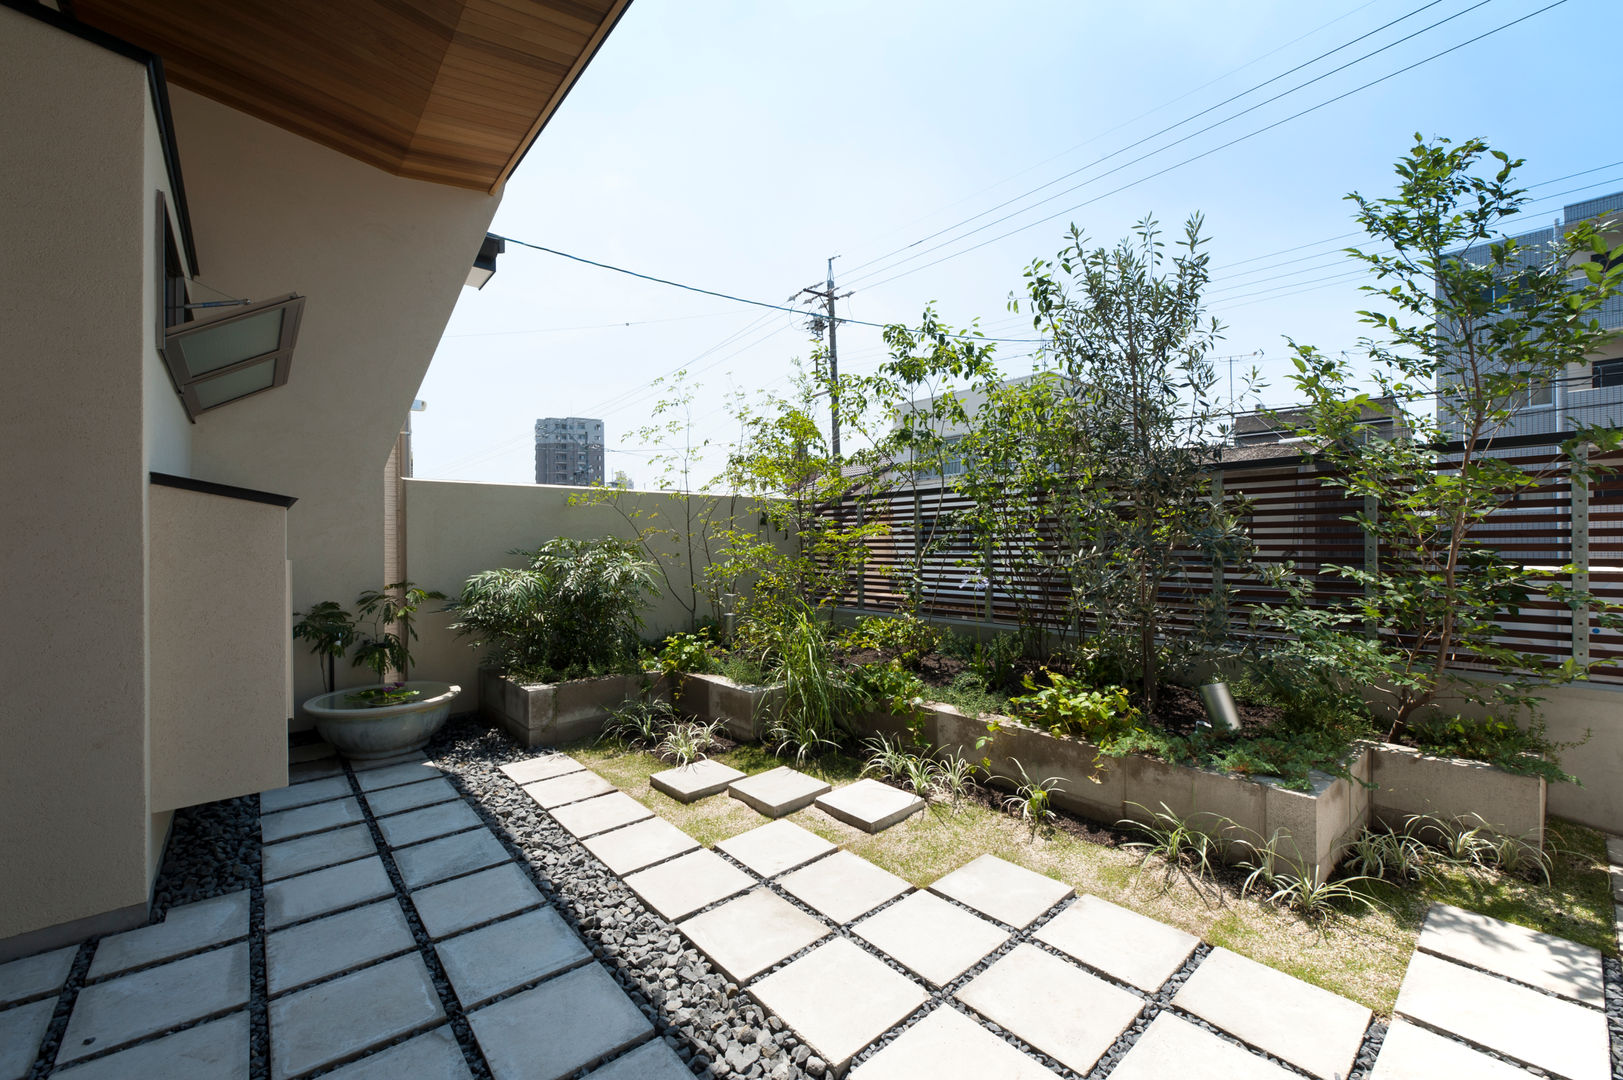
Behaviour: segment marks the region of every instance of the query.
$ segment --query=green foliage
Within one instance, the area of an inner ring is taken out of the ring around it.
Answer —
[[[1283,788],[1305,791],[1311,789],[1310,773],[1315,770],[1342,776],[1349,775],[1346,765],[1361,734],[1337,729],[1269,730],[1253,734],[1238,734],[1201,729],[1187,736],[1174,735],[1151,725],[1139,725],[1122,734],[1100,739],[1096,744],[1106,756],[1120,757],[1135,753],[1148,755],[1171,763],[1212,769],[1243,776],[1265,776],[1278,778]]]
[[[963,800],[977,781],[977,766],[969,760],[955,755],[950,755],[938,761],[935,766],[934,782],[937,789],[948,797],[956,806]]]
[[[1182,878],[1204,899],[1221,899],[1221,894],[1212,879],[1222,860],[1222,835],[1236,827],[1230,819],[1206,812],[1194,814],[1188,819],[1182,819],[1163,802],[1157,812],[1133,802],[1143,816],[1118,820],[1118,827],[1139,834],[1143,839],[1127,842],[1122,847],[1140,852],[1139,871],[1140,875],[1151,858],[1160,859],[1164,870],[1162,889],[1170,888],[1175,879]]]
[[[865,616],[858,619],[855,626],[846,636],[846,642],[851,648],[875,650],[909,667],[916,668],[924,656],[936,651],[946,636],[943,630],[906,611],[894,616]]]
[[[1428,815],[1411,815],[1405,822],[1405,834],[1415,837],[1433,854],[1449,865],[1472,872],[1498,871],[1550,883],[1553,866],[1552,858],[1537,845],[1494,829],[1480,814],[1473,814],[1454,819]]]
[[[995,688],[1009,687],[1013,684],[1018,663],[1025,655],[1025,646],[1021,635],[1014,632],[1000,632],[984,642],[977,641],[974,645],[970,668],[982,681],[986,687]]]
[[[924,799],[930,798],[944,779],[944,771],[941,765],[922,753],[910,752],[898,742],[893,742],[884,735],[878,735],[865,742],[863,748],[868,754],[862,769],[862,776],[872,775],[884,780],[902,785]],[[955,801],[962,796],[963,782],[961,770],[955,769],[945,774],[945,780]]]
[[[702,629],[694,633],[675,633],[668,636],[663,643],[657,655],[658,669],[668,677],[677,678],[692,673],[711,673],[717,669],[715,650],[707,630]]]
[[[1005,808],[1027,822],[1034,838],[1038,829],[1048,823],[1053,816],[1052,793],[1059,789],[1062,782],[1061,778],[1051,777],[1039,781],[1032,778],[1019,760],[1010,758],[1020,775],[1018,780],[1006,777],[997,778],[1013,787],[1013,792],[1003,795],[1002,802]]]
[[[327,692],[335,690],[335,661],[353,646],[352,666],[368,666],[382,683],[391,670],[400,672],[402,679],[409,678],[410,644],[418,638],[413,624],[415,612],[425,601],[446,599],[442,592],[425,590],[406,580],[387,585],[381,590],[364,590],[357,598],[357,614],[352,617],[337,601],[324,601],[312,606],[293,627],[293,638],[310,642],[310,651],[325,662],[323,674]],[[366,704],[397,704],[401,701],[370,702]],[[369,628],[362,633],[362,620],[369,620]]]
[[[858,666],[850,670],[848,674],[854,689],[864,707],[881,710],[894,715],[910,714],[916,711],[925,693],[925,686],[918,676],[904,667],[899,659]]]
[[[294,612],[302,618],[294,626],[292,632],[294,639],[309,642],[311,651],[321,663],[325,689],[329,693],[335,690],[334,660],[342,657],[356,636],[355,618],[336,601],[324,601],[313,605],[308,612]]]
[[[755,657],[733,653],[724,653],[717,659],[715,673],[741,685],[754,686],[766,685],[772,680],[764,665]]]
[[[971,670],[957,674],[948,686],[932,688],[928,694],[936,701],[952,706],[972,718],[995,714],[1001,715],[1006,714],[1009,706],[1007,696],[989,689],[981,675]]]
[[[1349,737],[1370,728],[1368,709],[1358,688],[1380,676],[1379,644],[1364,636],[1349,633],[1310,619],[1313,624],[1299,626],[1300,633],[1283,641],[1267,641],[1251,653],[1241,675],[1231,685],[1237,699],[1250,703],[1279,708],[1285,731],[1345,731]],[[1311,616],[1325,614],[1302,609]]]
[[[801,608],[780,624],[760,628],[761,659],[772,682],[782,685],[781,704],[768,725],[767,738],[782,753],[792,754],[797,764],[840,745],[841,731],[848,723],[848,715],[863,705],[858,691],[848,675],[833,660],[826,624],[810,610]]]
[[[1373,829],[1365,827],[1349,847],[1344,865],[1353,874],[1369,878],[1398,883],[1421,877],[1429,873],[1426,863],[1427,849],[1421,840],[1407,832],[1399,832],[1384,827]]]
[[[634,701],[610,710],[598,741],[616,741],[628,747],[654,748],[660,744],[668,732],[680,724],[681,720],[673,705],[667,700],[655,698]]]
[[[516,550],[512,554],[526,556],[528,567],[487,570],[469,578],[452,609],[457,616],[450,629],[486,651],[486,661],[519,678],[567,678],[626,667],[637,657],[642,605],[657,593],[651,564],[626,543],[608,538],[581,540],[558,538],[533,551]]]
[[[1408,740],[1419,749],[1434,755],[1466,758],[1487,762],[1508,772],[1544,777],[1550,783],[1566,782],[1577,783],[1577,779],[1562,768],[1555,754],[1576,744],[1559,744],[1549,741],[1541,724],[1524,729],[1506,721],[1490,718],[1466,719],[1456,715],[1430,714],[1411,720]]]
[[[1038,686],[1028,674],[1023,681],[1029,694],[1009,699],[1010,716],[1040,725],[1053,734],[1074,736],[1097,741],[1125,733],[1131,729],[1139,714],[1130,704],[1126,690],[1118,686],[1095,689],[1076,679],[1045,669],[1050,685]]]
[[[375,687],[368,688],[346,695],[345,700],[346,704],[355,707],[364,707],[377,708],[406,703],[420,698],[424,694],[422,690],[404,689],[400,683],[390,683]]]
[[[655,748],[656,755],[667,761],[679,766],[685,766],[706,757],[715,744],[717,733],[721,726],[719,720],[706,723],[694,722],[679,722],[669,727]]]
[[[1361,886],[1376,879],[1361,874],[1320,880],[1312,863],[1300,855],[1290,835],[1282,830],[1276,830],[1267,840],[1257,843],[1245,842],[1252,852],[1251,857],[1238,863],[1242,869],[1250,870],[1241,887],[1241,895],[1256,895],[1262,904],[1285,908],[1310,921],[1321,921],[1340,914],[1350,905],[1359,905],[1372,911],[1379,905]]]

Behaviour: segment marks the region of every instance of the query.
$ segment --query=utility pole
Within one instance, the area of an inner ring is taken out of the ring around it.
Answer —
[[[835,312],[835,300],[851,296],[850,292],[836,296],[832,265],[833,261],[840,256],[833,256],[828,258],[825,288],[819,291],[814,285],[803,289],[801,293],[824,301],[826,308],[829,384],[831,419],[831,433],[830,448],[832,456],[837,463],[841,459],[837,348],[837,318]]]

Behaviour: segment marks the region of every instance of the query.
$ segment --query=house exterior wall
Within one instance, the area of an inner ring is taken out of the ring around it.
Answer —
[[[308,297],[287,385],[198,416],[192,440],[193,470],[212,481],[297,496],[286,522],[295,611],[329,598],[350,606],[359,590],[384,586],[384,485],[378,481],[499,200],[496,196],[397,178],[192,93],[174,88],[171,98],[204,283],[229,295],[261,298],[295,291]],[[322,692],[320,674],[314,663],[295,663],[295,703]],[[339,667],[339,687],[370,681],[364,669]]]
[[[7,573],[8,618],[0,626],[0,677],[7,689],[7,706],[0,714],[0,821],[0,958],[53,944],[54,927],[71,937],[144,920],[152,866],[167,820],[153,820],[147,794],[147,471],[150,461],[185,462],[185,437],[157,390],[154,366],[157,289],[152,240],[162,173],[144,67],[139,63],[0,7],[0,72],[5,72],[6,108],[0,111],[0,145],[29,150],[6,154],[0,172],[0,324],[5,325],[6,423],[0,426],[0,503],[14,511],[0,516],[0,565]]]

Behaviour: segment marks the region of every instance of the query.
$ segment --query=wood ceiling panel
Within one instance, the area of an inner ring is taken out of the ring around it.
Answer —
[[[402,176],[490,191],[501,186],[630,0],[150,0],[73,0],[75,17],[161,56],[170,81]]]

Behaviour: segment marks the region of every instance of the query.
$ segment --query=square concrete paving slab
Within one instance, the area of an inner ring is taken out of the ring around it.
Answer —
[[[1600,1008],[1605,1006],[1603,970],[1599,950],[1564,939],[1445,904],[1432,904],[1417,942],[1418,949],[1537,987],[1554,994]]]
[[[441,1026],[323,1075],[322,1080],[471,1080],[471,1074],[461,1048],[449,1026]]]
[[[831,784],[799,772],[786,766],[779,767],[738,780],[727,786],[729,794],[764,815],[775,818],[784,816],[809,806],[819,796],[831,790]]]
[[[348,778],[342,775],[337,775],[328,778],[296,783],[289,786],[260,792],[260,808],[262,813],[272,813],[330,800],[350,796],[351,789]]]
[[[1058,1075],[950,1006],[943,1006],[930,1013],[882,1050],[850,1072],[851,1080],[1029,1080],[1048,1080]]]
[[[442,779],[421,781],[366,794],[366,802],[374,815],[380,817],[458,799],[460,795],[452,784]]]
[[[98,945],[87,977],[93,980],[248,936],[251,895],[246,889],[206,900],[171,908],[162,922],[106,937]]]
[[[473,1008],[500,995],[591,959],[591,953],[576,934],[552,908],[541,908],[441,941],[434,946],[463,1008]]]
[[[617,790],[613,784],[593,772],[585,771],[572,773],[526,785],[522,789],[544,809],[550,809],[613,792]]]
[[[470,1024],[496,1080],[556,1080],[641,1041],[653,1031],[651,1024],[599,964],[590,964],[469,1014]]]
[[[85,1063],[52,1073],[53,1080],[144,1080],[149,1077],[167,1080],[247,1080],[250,1075],[250,1021],[246,1011],[239,1012]]]
[[[940,879],[930,886],[932,891],[961,903],[1010,926],[1020,929],[1025,928],[1060,901],[1074,893],[1072,887],[992,855],[983,855]]]
[[[412,953],[274,1000],[268,1005],[272,1072],[276,1080],[284,1080],[341,1060],[435,1023],[445,1015],[422,956]]]
[[[1530,1080],[1533,1074],[1453,1040],[1401,1020],[1395,1020],[1388,1030],[1369,1080],[1441,1080],[1445,1078],[1468,1078],[1472,1080]]]
[[[8,1080],[18,1080],[28,1074],[38,1054],[38,1050],[53,1016],[56,1004],[56,999],[47,999],[27,1004],[19,1005],[0,1011],[0,1076]]]
[[[0,964],[0,1007],[46,994],[56,994],[65,983],[78,951],[78,946],[74,945]]]
[[[652,788],[686,804],[723,792],[731,784],[746,777],[744,773],[713,759],[704,759],[699,761],[654,773],[649,777]]]
[[[825,858],[782,877],[777,883],[786,891],[838,925],[846,924],[913,888],[907,881],[848,851],[840,850]]]
[[[730,980],[741,984],[826,936],[830,927],[767,889],[762,887],[684,922],[678,927]]]
[[[1202,1080],[1293,1080],[1298,1075],[1270,1061],[1170,1013],[1163,1012],[1156,1017],[1111,1074],[1112,1080],[1163,1080],[1170,1077],[1198,1077]]]
[[[428,755],[421,750],[404,752],[379,758],[361,760],[357,759],[350,760],[351,769],[358,774],[364,771],[373,771],[401,764],[419,763],[428,762]]]
[[[757,881],[709,850],[698,850],[645,870],[627,875],[624,880],[650,908],[674,923],[713,903],[753,887]]]
[[[844,938],[835,938],[753,984],[748,991],[767,1009],[777,1015],[824,1059],[837,1076],[855,1055],[889,1029],[920,1007],[928,999],[924,989]]]
[[[260,818],[263,842],[268,844],[302,835],[358,823],[364,820],[358,803],[353,796],[265,815]]]
[[[851,930],[937,987],[945,986],[1005,943],[1011,935],[995,924],[927,892],[917,892],[856,923]]]
[[[779,819],[716,843],[715,847],[764,878],[770,878],[836,850],[835,845],[795,823]]]
[[[482,818],[464,801],[458,800],[378,819],[378,826],[390,848],[398,848],[455,832],[465,831],[483,825]]]
[[[1145,1004],[1140,998],[1030,944],[1022,944],[999,959],[955,994],[957,999],[1022,1040],[1079,1073],[1087,1073],[1137,1016]]]
[[[322,978],[413,949],[416,943],[398,903],[391,899],[268,934],[265,949],[268,989],[273,996]]]
[[[363,823],[264,846],[262,850],[262,880],[267,882],[374,854],[376,850],[370,829]]]
[[[698,843],[677,827],[660,818],[652,818],[622,828],[594,836],[584,841],[584,846],[602,861],[613,872],[622,876],[697,848]]]
[[[289,783],[294,784],[343,775],[344,771],[342,763],[335,758],[290,764],[288,768]]]
[[[876,833],[900,822],[925,807],[927,801],[916,795],[890,786],[872,778],[866,778],[836,789],[817,798],[814,804],[826,813],[840,821],[870,833]]]
[[[662,1040],[653,1040],[591,1072],[587,1080],[692,1080],[693,1074],[672,1049]]]
[[[571,757],[560,754],[547,754],[511,763],[501,766],[501,771],[521,786],[567,774],[584,770],[585,766]]]
[[[1197,937],[1094,896],[1081,896],[1077,902],[1044,925],[1034,937],[1097,970],[1147,992],[1153,992],[1182,967],[1199,942]]]
[[[1535,991],[1418,951],[1413,957],[1400,990],[1394,1013],[1431,1028],[1452,1034],[1568,1080],[1606,1080],[1611,1076],[1608,1032],[1604,1013]]]
[[[541,904],[541,896],[528,876],[514,863],[507,864],[412,892],[411,899],[430,937],[439,939],[469,928]]]
[[[1361,1005],[1220,947],[1208,954],[1173,998],[1173,1003],[1247,1043],[1326,1080],[1349,1074],[1372,1014]]]
[[[371,792],[445,776],[444,772],[424,759],[365,769],[356,768],[356,781],[363,792]]]
[[[296,746],[289,749],[289,763],[299,763],[336,758],[336,748],[330,744],[323,741]]]
[[[649,819],[654,816],[652,811],[624,792],[613,792],[556,808],[550,812],[556,821],[571,834],[582,839],[635,822]]]
[[[249,959],[247,943],[240,943],[90,985],[79,993],[56,1059],[62,1063],[119,1046],[199,1018],[239,1008],[247,1003],[249,990]]]
[[[512,856],[489,829],[482,828],[451,835],[407,847],[394,849],[393,856],[407,890],[417,889],[467,873],[509,861]]]
[[[264,890],[266,927],[274,929],[316,916],[393,895],[394,888],[380,858],[374,856],[270,883]]]

